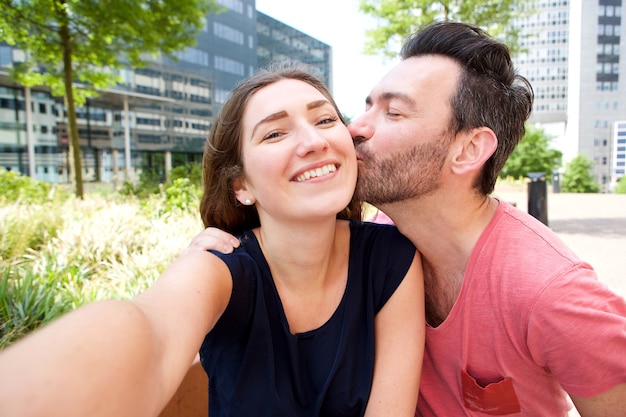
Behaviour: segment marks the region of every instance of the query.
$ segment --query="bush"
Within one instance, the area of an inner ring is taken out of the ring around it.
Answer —
[[[60,206],[50,203],[42,205],[32,205],[21,203],[15,203],[0,208],[0,259],[13,258],[24,254],[30,249],[36,249],[47,241],[57,236],[58,230],[63,227],[64,220]]]
[[[62,289],[57,281],[42,279],[32,272],[25,269],[18,272],[6,267],[2,272],[0,280],[0,349],[4,348],[25,334],[30,332],[72,309],[73,305],[70,299],[62,297]]]
[[[135,198],[128,198],[124,201],[87,194],[84,200],[69,199],[61,203],[56,202],[43,206],[35,204],[15,203],[0,207],[0,227],[12,231],[3,235],[18,235],[28,227],[39,229],[47,226],[51,230],[23,233],[37,237],[37,244],[21,245],[21,250],[2,249],[7,255],[0,259],[0,350],[27,333],[63,314],[87,302],[104,299],[128,299],[147,288],[174,258],[203,227],[197,212],[187,203],[195,198],[190,188],[177,183],[178,191],[172,189],[153,198],[154,210],[162,214],[169,211],[170,215],[158,217],[146,216],[140,202]]]
[[[191,184],[197,187],[201,187],[202,183],[202,166],[196,163],[191,164],[178,166],[173,168],[170,172],[168,179],[168,183],[172,183],[180,178],[184,178],[188,179]]]
[[[587,158],[579,154],[568,163],[563,174],[561,185],[562,191],[566,193],[595,193],[599,192],[600,188],[599,184],[594,181],[590,170],[593,168],[593,162]]]
[[[119,193],[126,196],[135,196],[141,199],[148,199],[153,196],[161,194],[163,190],[173,186],[178,187],[182,186],[180,182],[176,183],[178,179],[185,179],[189,185],[199,190],[202,183],[202,168],[199,164],[194,163],[186,165],[183,165],[172,168],[167,181],[163,183],[161,174],[154,170],[148,169],[144,170],[140,175],[139,182],[136,184],[126,181],[123,183]]]
[[[620,178],[620,179],[617,183],[615,190],[615,193],[618,194],[626,194],[626,176],[624,176]]]
[[[0,169],[0,202],[5,204],[14,202],[35,203],[43,203],[53,201],[56,199],[65,200],[69,195],[58,187],[45,182],[39,181],[12,171]]]

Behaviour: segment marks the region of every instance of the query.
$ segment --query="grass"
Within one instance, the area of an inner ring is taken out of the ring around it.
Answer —
[[[22,198],[12,201],[0,200],[0,298],[0,349],[4,348],[40,326],[85,303],[101,299],[128,299],[148,287],[174,258],[202,228],[193,195],[189,194],[190,204],[179,204],[180,195],[174,204],[168,200],[167,193],[142,201],[130,197],[122,198],[118,195],[87,194],[82,201],[70,197],[63,200],[26,201]]]

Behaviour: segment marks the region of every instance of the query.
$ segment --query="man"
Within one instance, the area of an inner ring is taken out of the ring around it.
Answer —
[[[507,48],[478,29],[461,23],[435,23],[404,42],[401,62],[384,77],[367,98],[367,111],[350,125],[360,162],[357,194],[386,213],[423,254],[428,331],[417,414],[425,416],[496,415],[567,416],[567,404],[563,389],[569,393],[582,416],[626,416],[626,302],[599,283],[591,267],[577,258],[546,226],[507,204],[490,198],[498,173],[524,133],[524,124],[532,108],[532,89],[526,80],[515,74]]]
[[[404,42],[401,61],[374,88],[366,101],[366,112],[350,125],[359,157],[358,195],[386,213],[422,253],[425,280],[427,328],[426,345],[417,415],[424,416],[483,416],[488,415],[567,416],[569,405],[565,392],[569,393],[581,416],[626,416],[626,302],[597,280],[596,274],[539,221],[505,203],[490,197],[500,170],[522,136],[532,105],[532,89],[526,80],[515,73],[507,48],[479,29],[462,23],[446,22],[431,25]]]

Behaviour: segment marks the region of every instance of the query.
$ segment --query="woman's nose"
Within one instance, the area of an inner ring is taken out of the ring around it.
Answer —
[[[299,153],[303,156],[309,153],[328,149],[329,143],[326,137],[320,132],[313,128],[309,128],[303,130],[300,134],[299,149]]]

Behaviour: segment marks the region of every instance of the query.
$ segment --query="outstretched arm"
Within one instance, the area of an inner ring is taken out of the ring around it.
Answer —
[[[418,395],[424,349],[425,327],[423,276],[420,257],[417,253],[412,264],[401,284],[376,316],[375,329],[376,337],[374,375],[372,389],[365,415],[366,417],[385,416],[401,416],[414,417]]]
[[[223,312],[229,300],[232,284],[229,271],[223,262],[210,253],[197,251],[188,253],[173,262],[152,287],[132,301],[103,301],[90,304],[68,314],[11,346],[0,353],[0,416],[156,416],[173,394],[187,371],[205,335]]]

